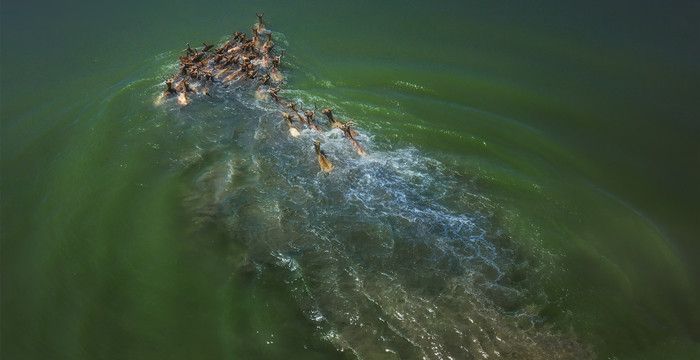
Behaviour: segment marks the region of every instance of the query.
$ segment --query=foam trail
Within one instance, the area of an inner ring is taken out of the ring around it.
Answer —
[[[572,336],[552,331],[541,325],[536,311],[546,304],[532,304],[535,269],[530,269],[532,262],[495,223],[488,200],[475,197],[459,176],[415,148],[379,149],[366,132],[360,129],[359,141],[368,148],[369,156],[359,157],[338,129],[320,132],[306,128],[295,138],[290,137],[276,105],[254,97],[254,90],[241,83],[228,89],[213,90],[207,102],[197,101],[184,110],[168,104],[165,111],[172,111],[175,128],[202,140],[191,149],[185,149],[176,163],[192,174],[191,193],[186,200],[200,226],[213,223],[226,227],[232,241],[246,245],[249,259],[260,272],[271,266],[287,270],[286,281],[304,313],[317,325],[319,335],[340,349],[350,351],[360,359],[403,358],[443,359],[575,359],[593,357],[589,350]],[[313,141],[319,139],[335,168],[329,175],[320,170],[314,154]]]

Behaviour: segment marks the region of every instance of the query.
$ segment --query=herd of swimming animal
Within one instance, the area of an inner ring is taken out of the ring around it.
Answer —
[[[272,38],[272,33],[266,29],[262,14],[256,14],[259,20],[252,28],[252,37],[248,38],[245,33],[237,32],[220,47],[203,43],[203,49],[191,48],[188,43],[184,55],[180,57],[179,72],[165,82],[166,89],[156,101],[157,105],[173,97],[180,106],[188,106],[192,95],[209,95],[209,87],[214,85],[227,86],[240,81],[249,81],[257,85],[255,95],[258,100],[272,99],[280,108],[282,117],[288,128],[291,137],[300,137],[300,127],[322,132],[321,127],[315,122],[315,111],[298,109],[297,104],[279,97],[280,86],[285,80],[279,69],[284,52],[273,55],[275,47]],[[340,129],[359,155],[366,156],[366,151],[357,139],[358,133],[352,128],[353,122],[343,122],[334,117],[332,109],[326,108],[321,111],[327,118],[330,129]],[[314,146],[317,159],[322,171],[329,172],[333,170],[333,165],[321,148],[320,141],[316,139]]]

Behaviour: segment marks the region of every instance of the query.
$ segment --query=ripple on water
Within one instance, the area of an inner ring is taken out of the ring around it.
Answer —
[[[225,225],[232,241],[242,242],[249,250],[248,258],[264,271],[266,265],[286,270],[286,281],[304,314],[317,326],[319,335],[339,348],[353,352],[358,358],[400,358],[453,359],[478,358],[539,359],[591,358],[589,350],[572,336],[543,327],[537,311],[546,303],[533,303],[538,262],[526,256],[498,225],[492,209],[496,206],[466,183],[438,161],[413,148],[382,149],[365,130],[359,138],[369,150],[369,156],[358,157],[338,129],[319,133],[306,129],[298,139],[289,138],[276,108],[247,96],[250,91],[231,88],[198,105],[178,110],[166,107],[183,136],[190,138],[193,147],[183,149],[176,162],[191,175],[191,194],[185,199],[199,225],[217,223]],[[328,175],[319,171],[311,143],[318,138],[336,169]]]

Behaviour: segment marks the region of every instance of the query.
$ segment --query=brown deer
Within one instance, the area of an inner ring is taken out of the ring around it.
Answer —
[[[328,159],[326,155],[320,147],[320,141],[315,139],[314,143],[315,153],[316,153],[318,162],[320,166],[321,170],[327,173],[331,172],[333,169],[333,165]]]

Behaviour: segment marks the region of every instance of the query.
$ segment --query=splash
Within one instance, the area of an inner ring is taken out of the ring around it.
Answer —
[[[300,101],[288,102],[254,75],[226,82],[209,79],[215,86],[182,109],[173,102],[163,102],[165,109],[174,113],[174,127],[201,140],[175,161],[192,176],[191,193],[185,200],[197,226],[222,225],[232,240],[247,248],[245,271],[261,272],[272,267],[286,270],[285,282],[309,320],[315,324],[319,336],[343,351],[351,351],[358,359],[399,358],[444,359],[570,359],[593,358],[592,352],[573,335],[552,329],[537,313],[546,303],[537,287],[538,275],[546,263],[526,254],[499,226],[490,200],[473,195],[479,191],[468,184],[468,179],[414,148],[381,148],[365,130],[354,133],[347,123],[333,124],[337,121],[331,112],[326,125],[316,127],[311,116],[304,116],[296,109],[310,108]],[[320,168],[313,142],[323,143],[323,154],[334,167],[328,172]],[[296,104],[286,114],[279,112],[288,103]],[[352,140],[367,150],[363,155]]]

